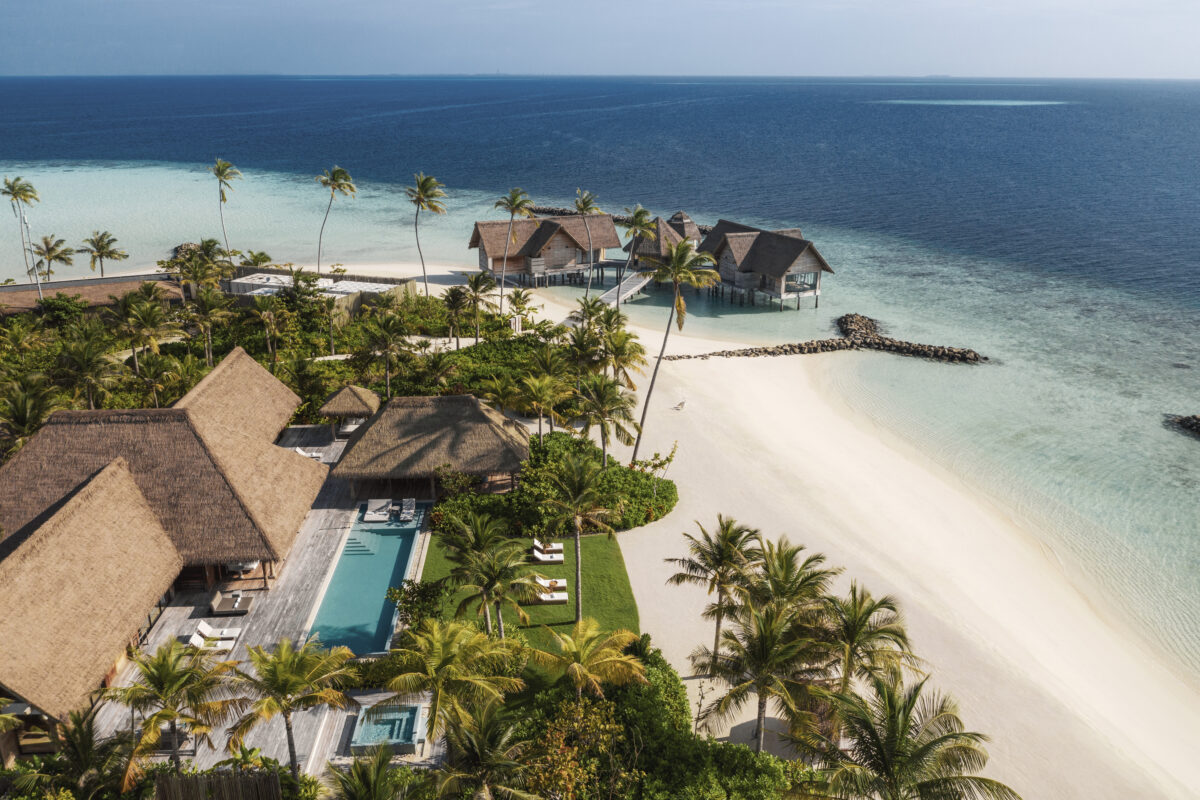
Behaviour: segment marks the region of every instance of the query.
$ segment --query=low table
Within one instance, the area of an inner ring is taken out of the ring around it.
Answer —
[[[237,616],[247,614],[253,605],[254,596],[243,594],[236,598],[231,595],[222,594],[210,604],[211,616]]]

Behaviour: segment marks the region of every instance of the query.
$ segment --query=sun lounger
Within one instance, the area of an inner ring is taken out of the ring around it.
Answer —
[[[566,591],[568,587],[566,579],[548,579],[536,576],[535,580],[542,588],[550,592]]]
[[[534,549],[543,553],[551,554],[563,552],[563,543],[557,542],[542,543],[538,538],[533,538],[532,541]]]
[[[569,599],[567,592],[564,591],[560,592],[548,592],[540,594],[536,602],[543,604],[566,604]]]
[[[391,516],[392,502],[390,499],[372,499],[367,501],[366,508],[363,518],[363,522],[387,522]]]
[[[235,640],[239,638],[243,629],[240,627],[234,627],[217,629],[212,627],[205,621],[200,621],[197,627],[198,633],[206,639],[222,639]]]
[[[319,462],[323,461],[323,454],[316,451],[306,451],[299,447],[293,448],[296,453]]]
[[[194,633],[187,643],[198,650],[209,652],[227,652],[232,649],[235,642],[231,639],[207,639],[198,633]]]
[[[550,564],[560,564],[564,563],[564,554],[560,553],[551,554],[541,552],[535,548],[531,550],[532,559],[537,563]]]
[[[399,511],[399,520],[405,522],[414,520],[416,509],[416,498],[405,498],[402,502]]]

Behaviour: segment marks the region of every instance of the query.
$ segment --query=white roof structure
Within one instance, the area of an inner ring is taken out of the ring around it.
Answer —
[[[284,288],[292,285],[292,277],[288,275],[267,273],[256,273],[231,280],[229,284],[230,294],[244,294],[258,296],[274,295]],[[340,281],[325,277],[317,278],[315,288],[325,297],[340,297],[357,293],[380,294],[394,289],[395,285],[391,284],[345,280]]]

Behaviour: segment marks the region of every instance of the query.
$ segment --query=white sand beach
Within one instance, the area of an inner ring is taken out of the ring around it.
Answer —
[[[1200,786],[1200,764],[1193,756],[1200,739],[1200,691],[1174,673],[1073,584],[1033,531],[1025,530],[989,498],[871,422],[844,409],[828,377],[854,359],[894,358],[880,353],[835,353],[774,358],[689,360],[663,363],[647,426],[643,455],[680,446],[668,474],[680,487],[680,505],[664,520],[619,536],[643,626],[684,677],[691,675],[687,654],[712,638],[712,626],[699,615],[707,599],[699,589],[666,586],[667,558],[685,554],[681,531],[695,531],[693,519],[710,526],[721,512],[774,536],[787,535],[845,568],[841,587],[854,578],[877,594],[892,593],[903,609],[916,651],[926,660],[934,685],[958,698],[966,725],[991,735],[989,775],[1006,782],[1028,799],[1191,798]],[[695,353],[739,346],[672,333],[668,353]],[[469,265],[429,264],[430,286],[436,293],[475,268]],[[346,265],[356,274],[421,276],[420,264]],[[547,318],[562,320],[570,309],[541,292],[534,293]],[[651,356],[657,352],[663,331],[635,328]],[[732,725],[734,740],[749,741],[750,711]],[[701,681],[686,680],[694,700]]]

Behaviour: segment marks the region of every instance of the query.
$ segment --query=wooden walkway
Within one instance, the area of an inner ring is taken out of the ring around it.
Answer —
[[[288,557],[277,572],[278,577],[269,590],[247,591],[255,600],[249,613],[242,617],[209,617],[210,593],[180,593],[148,633],[143,649],[151,651],[172,639],[188,640],[202,619],[215,627],[240,627],[244,628],[232,652],[224,657],[244,661],[247,646],[271,647],[284,638],[299,642],[306,634],[358,508],[346,484],[329,478],[319,493],[298,534]],[[338,737],[324,734],[326,727],[341,729],[348,712],[324,709],[300,713],[293,720],[296,743],[302,769],[311,774],[321,774],[340,743]],[[325,463],[337,460],[345,441],[331,442],[328,426],[300,426],[286,430],[279,442],[283,446],[323,451]],[[263,755],[287,763],[287,747],[281,718],[264,724],[247,737],[247,746],[260,748]],[[131,725],[130,711],[114,703],[107,703],[99,710],[98,723],[101,732],[111,732]],[[226,737],[218,733],[214,738],[214,750],[201,745],[191,757],[197,766],[207,768],[226,758]],[[127,664],[116,682],[122,685],[132,682],[135,668]]]
[[[600,296],[600,300],[605,303],[611,305],[623,302],[643,289],[652,279],[653,275],[648,272],[630,274],[623,279],[619,285],[610,289]]]

